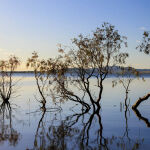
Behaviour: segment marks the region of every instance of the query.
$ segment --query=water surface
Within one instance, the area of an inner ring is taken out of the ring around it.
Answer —
[[[98,113],[91,110],[87,112],[82,112],[80,104],[77,104],[71,101],[66,101],[61,104],[62,111],[52,111],[52,107],[57,107],[52,102],[52,100],[49,96],[46,106],[46,110],[45,112],[40,109],[40,103],[36,100],[39,96],[33,75],[19,75],[14,78],[22,79],[19,84],[20,88],[17,92],[19,96],[10,100],[12,111],[5,110],[0,112],[0,149],[5,150],[29,150],[46,149],[50,150],[54,149],[58,150],[65,149],[73,150],[77,149],[108,149],[112,150],[121,149],[140,149],[149,150],[150,144],[150,128],[145,120],[136,115],[136,113],[131,108],[138,98],[143,96],[150,92],[150,77],[145,78],[145,82],[140,79],[134,79],[130,85],[128,94],[126,92],[122,85],[118,84],[116,87],[112,88],[112,81],[117,79],[114,77],[110,77],[105,80],[103,84],[104,88],[101,101],[101,108]],[[145,119],[150,119],[150,99],[141,104],[138,109],[141,116]],[[96,81],[93,77],[92,81],[93,85],[91,91],[96,95],[98,91],[94,85]],[[82,94],[82,91],[77,90],[72,86],[69,87],[78,95]],[[129,105],[127,110],[125,104],[125,99],[127,99]],[[88,100],[88,97],[84,97]]]

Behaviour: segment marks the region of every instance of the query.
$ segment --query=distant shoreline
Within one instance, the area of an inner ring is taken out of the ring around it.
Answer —
[[[139,72],[139,75],[144,75],[145,74],[145,75],[150,75],[150,69],[136,69],[136,71],[138,71]],[[24,74],[27,74],[30,73],[33,74],[34,73],[34,71],[14,71],[15,74],[21,74],[24,73]],[[116,69],[116,71],[113,72],[113,73],[109,73],[109,74],[114,74],[115,75],[115,74],[118,73],[119,70]],[[69,69],[67,73],[69,73],[69,72],[74,72],[74,69]],[[127,74],[127,71],[126,74]],[[8,72],[10,72],[8,71]],[[115,72],[117,72],[115,73]]]
[[[117,75],[116,76],[120,74],[120,76],[122,71],[119,66],[112,66],[114,67],[110,67],[111,72],[108,73],[108,75],[115,75],[113,76]],[[133,69],[135,70],[140,74],[137,76],[150,75],[150,69]],[[14,74],[34,74],[34,71],[14,71]],[[133,76],[132,75],[132,71],[128,71],[131,70],[132,70],[132,68],[126,67],[124,69],[125,73],[124,71],[124,76],[129,75]],[[69,68],[67,72],[65,73],[69,75],[71,73],[73,73],[73,75],[76,75],[76,70],[77,72],[78,68]],[[90,69],[85,70],[88,72],[89,72],[92,70]],[[95,73],[97,72],[95,68]],[[9,71],[8,72],[9,74]]]

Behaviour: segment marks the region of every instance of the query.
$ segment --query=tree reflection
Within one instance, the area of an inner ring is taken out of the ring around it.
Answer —
[[[10,145],[15,146],[17,145],[20,138],[20,134],[13,128],[12,117],[12,109],[10,104],[8,101],[7,103],[3,102],[0,106],[0,113],[1,117],[0,126],[0,143],[4,143],[5,141],[9,142]]]
[[[79,149],[83,150],[92,149],[98,149],[105,150],[114,148],[117,149],[128,149],[133,148],[138,150],[143,141],[141,139],[133,140],[129,135],[128,119],[129,107],[130,102],[128,97],[129,89],[130,85],[133,80],[132,78],[126,78],[126,80],[120,79],[125,91],[125,97],[124,101],[125,105],[124,115],[125,119],[125,129],[124,133],[121,137],[117,137],[113,136],[111,138],[104,135],[104,130],[102,118],[101,109],[100,103],[97,103],[95,99],[94,105],[89,103],[88,102],[88,98],[91,103],[90,97],[97,99],[93,90],[89,90],[87,94],[87,92],[79,81],[72,77],[67,77],[62,75],[56,79],[56,83],[58,83],[54,88],[53,92],[56,92],[57,97],[67,99],[75,102],[79,102],[82,106],[81,112],[75,111],[73,114],[69,115],[65,118],[58,118],[58,114],[62,112],[58,112],[51,115],[54,117],[49,124],[45,121],[44,122],[44,117],[47,112],[47,108],[43,107],[41,117],[39,121],[35,135],[34,145],[32,150],[43,150],[52,149],[56,150]],[[72,85],[80,90],[80,94],[75,92],[71,92],[70,87]],[[101,82],[101,91],[98,97],[102,98],[103,88],[103,82]]]
[[[41,113],[41,117],[38,123],[35,135],[34,141],[34,145],[33,149],[38,150],[45,150],[49,149],[47,147],[47,140],[48,136],[47,127],[46,129],[47,125],[45,121],[44,118],[47,112],[50,116],[51,114],[52,113],[60,113],[61,112],[61,108],[60,106],[58,107],[51,108],[53,107],[47,108],[45,104],[46,104],[45,101],[41,100],[43,101],[41,101],[42,107],[40,107],[40,110],[33,112],[31,113]],[[45,97],[43,93],[44,89],[42,91],[38,91],[43,95],[44,100],[45,98]],[[51,115],[54,116],[52,115],[56,116],[54,114]],[[54,119],[55,121],[55,118]]]
[[[146,117],[142,116],[142,115],[139,111],[138,109],[133,109],[134,112],[139,119],[139,120],[143,120],[146,124],[148,128],[150,127],[150,123],[148,119]]]
[[[12,118],[12,108],[9,101],[12,97],[16,97],[16,84],[17,84],[19,80],[18,81],[14,80],[14,76],[13,76],[17,67],[20,65],[20,60],[15,56],[9,56],[11,57],[7,60],[1,60],[0,63],[0,97],[2,101],[2,103],[0,106],[0,118],[1,116],[0,123],[0,143],[2,144],[6,142],[8,142],[11,146],[15,146],[17,145],[20,138],[20,135],[17,130],[14,129],[13,125],[13,121],[11,121],[15,118]]]
[[[46,108],[43,107],[42,111],[42,115],[39,121],[36,132],[35,136],[34,145],[34,146],[37,150],[38,146],[40,150],[46,143],[45,144],[46,140],[45,142],[45,135],[44,137],[45,133],[45,129],[44,122],[43,120],[46,112]],[[40,143],[40,146],[37,145]],[[39,133],[40,128],[41,130]],[[38,140],[39,137],[39,142]]]
[[[71,120],[75,115],[69,117],[70,119],[68,125],[72,127],[76,123],[79,121],[79,117],[82,117],[82,128],[80,129],[80,133],[77,139],[79,142],[80,140],[80,149],[92,149],[90,148],[97,149],[108,149],[107,144],[107,140],[103,135],[103,127],[102,120],[100,112],[101,108],[99,104],[97,106],[97,109],[93,109],[92,113],[88,111],[80,114],[76,114],[76,118],[74,122],[73,120],[73,124]],[[92,127],[95,123],[97,126],[97,131],[95,131],[95,134],[93,138],[93,134],[91,139],[91,133]]]
[[[59,120],[59,125],[54,124],[55,120],[57,123],[58,112],[54,114],[50,114],[54,116],[54,118],[50,121],[50,125],[49,127],[47,126],[45,120],[44,122],[44,117],[46,113],[46,110],[44,110],[40,119],[38,125],[35,136],[34,142],[34,146],[32,150],[52,150],[50,149],[57,150],[62,150],[67,148],[67,141],[66,137],[73,137],[77,131],[77,130],[70,128],[69,128],[65,125],[64,121]]]
[[[91,114],[89,111],[85,111],[81,113],[68,116],[67,116],[65,120],[59,120],[59,125],[58,125],[53,122],[57,121],[57,117],[58,116],[54,115],[55,117],[51,121],[51,125],[46,130],[46,124],[44,124],[43,119],[45,113],[44,111],[40,120],[36,131],[34,143],[34,148],[32,149],[40,150],[40,149],[44,150],[51,149],[55,150],[80,149],[85,150],[83,149],[96,148],[103,148],[101,147],[108,149],[107,146],[107,141],[103,136],[103,129],[102,120],[100,114],[100,106]],[[95,121],[96,117],[97,117],[98,124],[99,126],[95,137],[94,144],[90,145],[91,143],[89,142],[90,138],[90,130],[92,125]],[[80,129],[77,125],[82,119],[82,124]]]
[[[48,123],[44,122],[44,117],[46,113],[46,109],[44,109],[41,117],[38,124],[35,136],[34,145],[33,149],[31,150],[52,150],[50,149],[57,150],[67,150],[74,149],[87,150],[92,149],[90,150],[97,149],[103,150],[116,149],[131,149],[135,150],[140,149],[141,144],[143,143],[143,139],[133,139],[129,136],[128,117],[129,109],[129,105],[128,96],[129,92],[125,92],[125,100],[124,98],[125,104],[124,116],[125,118],[125,130],[122,136],[118,137],[112,136],[113,137],[108,137],[104,134],[103,117],[102,117],[100,104],[96,105],[95,109],[91,107],[91,109],[84,109],[83,108],[81,112],[75,112],[72,114],[64,118],[60,117],[59,119],[58,115],[60,113],[51,114],[53,117],[48,126]]]
[[[128,123],[128,119],[130,118],[128,118],[130,115],[130,108],[129,110],[130,102],[128,97],[129,91],[128,93],[128,89],[130,85],[132,80],[131,81],[129,77],[128,80],[121,80],[128,83],[122,83],[123,86],[125,90],[125,100],[124,98],[125,105],[124,110],[125,126],[125,130],[123,134],[124,135],[119,137],[113,136],[111,137],[113,138],[109,138],[107,139],[108,141],[108,145],[114,147],[116,148],[114,149],[123,149],[123,150],[128,149],[137,150],[142,148],[140,147],[142,144],[144,140],[144,139],[140,138],[142,137],[135,139],[131,139],[133,138],[129,136],[129,131],[130,131]],[[126,85],[128,86],[125,86]]]
[[[130,103],[130,99],[128,97],[130,86],[132,82],[135,79],[132,77],[136,76],[134,77],[138,76],[138,72],[136,71],[137,70],[131,67],[127,67],[129,68],[124,69],[126,68],[121,68],[121,75],[120,73],[117,80],[113,80],[113,87],[115,86],[119,83],[120,83],[122,87],[123,87],[125,91],[124,90],[125,94],[124,104],[123,106],[125,106],[124,110],[125,124],[126,128],[125,126],[125,131],[123,137],[125,137],[125,135],[130,143],[130,139],[128,133],[129,129],[128,128],[128,113],[130,116],[130,108],[129,110]],[[120,108],[121,110],[123,109],[121,108]],[[120,106],[122,107],[122,105]]]

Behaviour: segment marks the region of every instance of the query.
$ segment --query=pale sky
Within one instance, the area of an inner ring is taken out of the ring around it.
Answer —
[[[72,39],[81,33],[85,34],[89,34],[98,27],[100,27],[103,22],[108,22],[115,26],[123,36],[124,35],[128,37],[128,48],[124,50],[130,53],[130,57],[128,61],[128,65],[138,68],[150,68],[149,60],[150,56],[146,56],[135,49],[141,39],[144,30],[150,30],[150,0],[0,0],[0,54],[1,52],[0,58],[5,58],[12,54],[19,56],[24,63],[33,51],[38,51],[42,58],[54,57],[58,54],[57,51],[57,44],[70,45]],[[24,66],[22,66],[21,70],[24,70]]]

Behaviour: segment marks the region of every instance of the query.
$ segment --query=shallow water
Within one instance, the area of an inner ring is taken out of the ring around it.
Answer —
[[[60,111],[52,111],[51,107],[57,107],[52,102],[51,98],[48,98],[46,106],[46,112],[42,112],[40,109],[40,103],[35,99],[39,97],[34,78],[32,75],[20,75],[15,77],[22,79],[19,84],[20,89],[16,92],[19,96],[10,100],[12,110],[10,113],[8,110],[0,112],[0,149],[5,150],[24,150],[40,149],[46,149],[51,150],[56,149],[60,150],[65,149],[104,149],[118,150],[123,149],[140,149],[149,150],[150,144],[150,127],[147,126],[146,122],[138,117],[131,107],[139,97],[146,95],[150,90],[150,78],[145,78],[145,82],[140,79],[134,79],[130,85],[129,91],[126,96],[125,90],[120,83],[116,87],[112,88],[112,81],[117,79],[113,77],[110,77],[105,80],[103,84],[104,88],[101,101],[101,108],[98,113],[94,112],[91,110],[83,114],[82,113],[80,105],[70,101],[67,101],[61,104],[62,110]],[[138,109],[140,114],[143,118],[150,119],[150,99],[141,104]],[[95,81],[94,77],[91,82],[93,83],[91,90],[96,95],[98,91],[94,85],[96,81]],[[130,101],[128,109],[125,108],[124,102],[126,98]],[[70,86],[76,94],[80,95],[82,91],[77,90],[72,86]],[[88,97],[84,97],[88,100]]]

